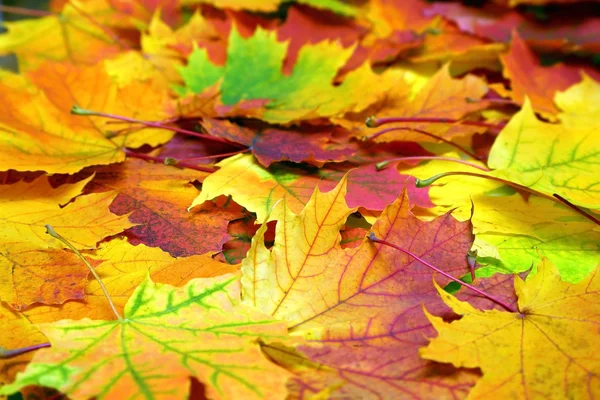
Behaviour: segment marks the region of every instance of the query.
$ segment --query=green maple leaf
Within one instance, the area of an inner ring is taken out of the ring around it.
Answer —
[[[353,47],[345,49],[337,42],[324,41],[316,44],[303,46],[298,55],[298,59],[291,74],[287,76],[282,73],[282,66],[287,53],[288,43],[277,41],[276,32],[271,32],[258,28],[253,36],[244,39],[236,29],[232,29],[229,39],[226,65],[222,67],[212,64],[205,49],[195,48],[189,58],[188,65],[179,69],[186,87],[175,88],[181,96],[187,93],[198,94],[220,81],[221,102],[226,106],[232,106],[244,101],[263,100],[266,105],[262,119],[269,122],[285,123],[293,120],[335,115],[342,112],[359,112],[377,100],[383,93],[379,78],[366,63],[358,69],[349,73],[339,86],[334,86],[333,81],[339,69],[346,63],[353,51]]]

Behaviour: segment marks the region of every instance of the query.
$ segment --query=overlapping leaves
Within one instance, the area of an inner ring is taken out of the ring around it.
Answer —
[[[28,394],[45,386],[73,398],[143,397],[148,398],[369,398],[592,397],[600,391],[596,358],[597,270],[600,253],[597,122],[600,77],[585,57],[600,49],[597,18],[561,1],[551,8],[521,6],[528,1],[496,2],[472,8],[456,3],[431,4],[423,1],[151,1],[51,1],[51,13],[40,18],[7,23],[0,40],[0,66],[10,66],[12,54],[18,67],[0,74],[0,211],[0,321],[9,328],[0,338],[0,394]],[[565,62],[549,66],[540,51],[551,51]],[[51,224],[67,241],[46,235],[44,225]],[[549,11],[547,24],[525,13]],[[526,282],[504,274],[531,272]],[[103,280],[91,279],[83,257]],[[459,277],[473,286],[457,291]],[[32,14],[18,8],[0,6],[0,10]]]

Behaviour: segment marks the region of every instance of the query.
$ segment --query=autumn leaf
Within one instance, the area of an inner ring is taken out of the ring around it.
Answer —
[[[44,170],[51,173],[72,173],[90,165],[120,162],[124,159],[123,146],[136,148],[146,145],[156,146],[168,142],[175,133],[165,129],[149,128],[129,123],[108,124],[105,117],[71,115],[70,110],[74,105],[96,111],[142,120],[164,120],[172,117],[174,109],[173,102],[165,96],[168,92],[167,82],[137,53],[129,52],[90,67],[61,63],[47,63],[24,76],[0,73],[0,86],[4,85],[7,92],[4,100],[7,104],[0,113],[0,145],[7,156],[0,167],[6,170],[10,168],[22,171]],[[28,107],[20,107],[10,103],[28,97]],[[90,90],[92,84],[95,90]]]
[[[427,118],[447,118],[459,120],[471,113],[484,109],[487,105],[483,102],[477,102],[488,90],[485,81],[472,75],[468,75],[460,80],[451,77],[448,64],[428,79],[415,79],[409,72],[401,71],[393,71],[403,77],[393,88],[382,101],[374,104],[363,112],[346,114],[343,118],[335,118],[336,122],[349,129],[360,129],[355,135],[364,138],[372,135],[378,131],[365,127],[365,119],[374,115],[378,118],[395,117],[412,119]],[[463,125],[425,123],[421,121],[409,122],[402,123],[395,123],[391,126],[404,129],[376,137],[375,141],[437,141],[417,132],[421,130],[446,138],[481,132],[481,128]]]
[[[70,114],[69,109],[57,108],[45,94],[24,77],[7,73],[0,73],[0,91],[3,105],[0,109],[0,148],[4,156],[0,164],[0,170],[34,171],[43,170],[50,173],[74,173],[89,165],[98,165],[115,163],[123,161],[125,156],[115,143],[96,130],[86,119]],[[22,107],[25,102],[28,107]]]
[[[74,254],[61,250],[61,244],[51,239],[46,233],[45,224],[50,223],[60,228],[73,245],[80,249],[95,248],[97,243],[106,237],[119,233],[132,225],[125,216],[117,216],[109,211],[109,206],[116,194],[112,192],[82,196],[69,203],[72,198],[79,195],[90,179],[74,184],[66,184],[55,189],[51,187],[45,177],[41,177],[30,183],[20,182],[0,187],[0,202],[3,212],[3,224],[0,230],[0,298],[16,309],[22,309],[34,303],[61,304],[70,299],[82,299],[85,295],[83,290],[87,282],[88,271]],[[60,248],[49,248],[49,244]]]
[[[490,153],[488,165],[495,170],[493,175],[521,184],[550,196],[556,193],[575,204],[592,209],[600,209],[600,204],[596,178],[600,172],[599,167],[600,152],[595,135],[595,123],[586,114],[586,110],[568,110],[559,116],[564,123],[556,125],[542,122],[536,118],[530,102],[526,101],[521,111],[516,114],[502,131],[495,142]],[[600,85],[596,84],[595,90],[600,90]],[[579,117],[580,112],[583,116]]]
[[[581,80],[580,69],[561,64],[545,67],[540,66],[533,52],[528,48],[526,43],[518,34],[514,32],[509,52],[499,57],[504,65],[504,75],[510,80],[512,89],[509,93],[512,99],[520,103],[524,103],[526,97],[530,99],[533,108],[548,118],[554,119],[559,110],[554,103],[555,92],[563,91]]]
[[[257,214],[257,221],[264,221],[274,204],[285,197],[291,210],[298,213],[308,201],[318,183],[324,188],[332,188],[339,182],[346,170],[330,170],[322,169],[314,174],[299,167],[294,168],[276,164],[267,169],[258,164],[252,155],[236,155],[220,162],[220,169],[205,179],[201,193],[191,204],[191,209],[221,195],[231,196],[236,203]],[[349,172],[348,178],[351,189],[348,193],[347,200],[353,207],[363,206],[368,209],[380,210],[395,200],[405,187],[411,192],[413,203],[426,207],[431,205],[426,192],[413,187],[414,178],[398,174],[392,167],[376,175],[374,165],[364,165]]]
[[[50,186],[46,177],[41,177],[29,183],[23,181],[0,187],[0,202],[3,212],[3,224],[0,234],[4,245],[9,246],[21,243],[28,243],[39,248],[48,248],[49,239],[46,233],[45,225],[50,224],[63,232],[63,236],[79,249],[94,248],[98,242],[106,237],[119,233],[132,226],[126,216],[117,216],[109,211],[108,207],[116,196],[116,192],[107,192],[77,197],[72,203],[68,204],[71,199],[81,194],[83,188],[90,180],[89,178],[75,184],[66,184],[54,189]]]
[[[478,252],[479,256],[487,259],[485,268],[502,273],[512,273],[524,271],[539,262],[542,257],[546,257],[557,267],[563,280],[574,283],[583,278],[598,265],[598,255],[600,251],[600,238],[597,225],[564,205],[548,199],[533,195],[529,196],[519,193],[513,188],[498,182],[477,177],[455,175],[446,178],[430,188],[431,201],[437,206],[427,210],[427,214],[442,215],[451,210],[453,215],[460,220],[471,220],[476,237],[474,247]],[[437,173],[452,172],[479,172],[475,168],[460,164],[434,160],[414,167],[403,165],[398,170],[402,173],[425,179]],[[453,158],[458,158],[456,153],[447,153]]]
[[[45,93],[47,98],[60,110],[69,111],[74,104],[82,108],[144,121],[160,121],[172,118],[173,103],[168,96],[168,86],[161,74],[155,71],[153,66],[138,53],[128,52],[91,67],[77,67],[67,64],[46,64],[28,74],[33,83]],[[166,129],[150,128],[123,123],[115,125],[107,124],[106,118],[92,116],[80,117],[87,119],[92,127],[104,133],[117,145],[136,148],[146,145],[155,146],[166,143],[173,137],[174,133]],[[90,90],[91,85],[98,89]]]
[[[67,60],[75,64],[91,65],[97,62],[115,55],[122,51],[124,44],[117,41],[100,26],[89,23],[90,16],[104,20],[110,20],[110,12],[111,8],[107,0],[88,0],[84,1],[76,1],[71,4],[67,4],[59,15],[50,15],[37,19],[31,19],[13,22],[3,22],[9,31],[0,36],[0,54],[16,53],[19,64],[19,70],[24,71],[34,70],[42,64],[49,60],[60,61]]]
[[[562,281],[552,264],[545,260],[538,265],[538,273],[526,282],[515,277],[515,286],[519,300],[519,313],[511,313],[494,310],[480,311],[439,289],[442,299],[458,314],[462,316],[460,320],[448,323],[437,317],[427,315],[439,334],[420,354],[427,359],[451,363],[456,366],[475,367],[481,368],[483,375],[470,393],[469,398],[483,398],[491,396],[502,398],[521,398],[542,397],[550,399],[577,398],[592,398],[598,387],[599,364],[595,351],[600,344],[600,338],[597,334],[598,273],[594,271],[578,284],[572,285]],[[503,368],[497,368],[500,362]]]
[[[209,118],[204,118],[202,127],[212,135],[224,138],[233,142],[245,145],[249,148],[260,163],[266,167],[278,161],[291,161],[297,163],[306,162],[321,167],[327,162],[342,162],[359,152],[359,146],[355,143],[349,143],[349,132],[341,128],[302,127],[304,128],[281,129],[257,126],[253,127],[237,125],[229,121]]]
[[[221,100],[224,106],[233,106],[242,101],[246,102],[257,101],[260,108],[267,105],[261,117],[264,121],[283,123],[291,121],[333,115],[341,112],[354,111],[359,112],[384,95],[378,88],[378,79],[367,64],[348,74],[339,86],[332,87],[333,80],[337,72],[345,63],[352,53],[352,49],[345,49],[335,43],[323,42],[313,45],[306,45],[301,50],[291,76],[282,75],[282,66],[286,54],[287,44],[276,41],[276,34],[258,28],[252,37],[245,39],[238,33],[236,29],[232,29],[229,40],[227,62],[225,66],[216,66],[211,63],[205,50],[197,49],[190,55],[189,64],[179,70],[187,87],[179,90],[181,94],[190,93],[200,94],[206,89],[220,81]],[[359,98],[351,95],[357,92],[363,92]],[[322,88],[329,88],[326,92]]]
[[[49,344],[45,336],[32,324],[23,316],[3,305],[0,305],[0,322],[3,328],[3,333],[0,337],[0,389],[3,385],[13,381],[17,372],[22,371],[33,356],[32,350],[43,347],[47,347]]]
[[[121,312],[134,291],[144,280],[148,274],[153,281],[180,287],[184,285],[194,278],[207,278],[237,272],[239,267],[214,260],[211,256],[207,254],[175,258],[158,248],[152,248],[141,244],[134,246],[124,238],[118,238],[101,244],[97,250],[85,254],[94,265],[95,269],[103,280],[104,284],[110,295],[116,309]],[[22,311],[27,318],[34,323],[55,322],[64,319],[80,319],[84,317],[96,319],[113,319],[113,313],[98,282],[93,279],[85,281],[85,298],[67,302],[58,307],[54,307],[43,305],[35,305]]]
[[[119,166],[95,169],[95,178],[90,185],[92,191],[107,191],[119,194],[110,205],[111,211],[118,215],[129,215],[129,220],[137,225],[125,231],[133,244],[143,243],[149,246],[159,247],[175,256],[186,256],[220,251],[224,242],[228,240],[227,229],[228,221],[242,217],[241,209],[234,203],[219,198],[219,204],[210,202],[198,207],[191,212],[186,212],[186,208],[199,193],[192,183],[197,180],[202,181],[208,174],[188,169],[180,169],[133,159],[129,159]]]
[[[125,308],[124,319],[113,321],[84,319],[77,321],[69,320],[37,325],[52,343],[52,348],[37,352],[25,371],[19,374],[15,382],[0,389],[0,394],[11,394],[28,385],[40,385],[54,388],[74,398],[97,398],[128,397],[142,393],[145,397],[162,398],[183,398],[188,394],[190,377],[197,377],[206,387],[207,395],[212,398],[285,398],[285,384],[290,374],[271,363],[260,351],[257,341],[287,341],[287,330],[284,324],[240,303],[239,279],[234,275],[225,275],[219,278],[193,280],[181,288],[155,283],[148,278],[134,291]]]
[[[409,393],[424,393],[426,387],[431,397],[462,396],[472,383],[473,375],[467,371],[449,371],[445,373],[434,365],[422,362],[416,352],[429,328],[421,309],[422,302],[429,304],[436,297],[431,283],[431,271],[407,255],[374,245],[364,237],[359,247],[341,249],[339,231],[353,210],[345,202],[346,181],[342,180],[332,191],[323,194],[317,189],[301,213],[294,215],[284,199],[275,206],[271,218],[277,220],[275,243],[269,251],[264,244],[265,225],[256,233],[247,257],[242,263],[244,302],[280,319],[288,321],[292,333],[306,337],[310,343],[297,349],[318,366],[303,373],[298,370],[306,360],[287,356],[281,348],[271,348],[266,352],[299,374],[297,378],[308,392],[316,392],[336,384],[340,389],[335,395],[354,398],[400,398]],[[460,223],[447,215],[430,222],[421,222],[409,212],[407,196],[403,195],[385,210],[372,229],[375,234],[399,245],[454,274],[462,275],[467,271],[465,255],[471,245],[470,223]]]
[[[27,244],[19,246],[4,245],[0,246],[0,282],[1,300],[9,304],[13,309],[22,310],[34,303],[55,304],[61,304],[68,300],[85,298],[84,288],[86,285],[89,272],[76,256],[63,250],[43,249]]]

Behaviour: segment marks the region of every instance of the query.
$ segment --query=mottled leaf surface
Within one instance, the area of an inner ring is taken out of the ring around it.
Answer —
[[[491,396],[509,398],[529,398],[540,396],[550,399],[577,398],[592,398],[599,388],[600,362],[595,350],[600,344],[600,337],[597,332],[599,289],[598,271],[593,272],[576,286],[561,281],[556,269],[547,260],[543,260],[538,267],[539,272],[525,283],[516,277],[515,286],[518,297],[518,313],[509,313],[496,310],[480,311],[440,290],[440,294],[446,303],[458,314],[462,316],[460,320],[448,323],[437,317],[428,316],[439,334],[421,353],[425,358],[461,366],[481,368],[483,375],[471,392],[469,398],[485,398]],[[497,367],[502,362],[502,368]]]
[[[277,222],[275,242],[271,250],[264,246],[265,225],[257,232],[247,257],[242,263],[244,301],[275,317],[288,321],[291,331],[308,339],[311,343],[298,349],[317,367],[304,370],[302,359],[286,356],[281,348],[267,352],[298,374],[299,386],[312,393],[331,387],[336,396],[365,398],[390,397],[400,398],[412,394],[425,398],[437,398],[447,396],[463,396],[473,382],[474,375],[467,371],[444,371],[418,357],[418,347],[426,343],[425,336],[432,331],[421,309],[423,302],[430,304],[436,296],[431,280],[431,271],[407,255],[364,239],[358,247],[343,249],[340,244],[340,230],[353,209],[348,208],[345,201],[346,182],[344,180],[328,193],[316,191],[302,212],[296,216],[284,201],[278,203],[271,215]],[[472,242],[469,223],[461,223],[446,215],[430,222],[421,222],[410,213],[406,194],[387,207],[373,227],[375,235],[398,245],[453,274],[463,275],[467,271],[465,256]],[[438,312],[445,308],[438,301]]]
[[[38,325],[52,344],[52,348],[39,351],[23,373],[19,374],[15,382],[0,389],[0,393],[9,394],[29,385],[41,385],[57,389],[73,398],[97,398],[128,397],[141,394],[144,398],[183,398],[189,393],[189,378],[193,376],[205,384],[208,395],[213,398],[285,398],[285,386],[289,373],[267,360],[256,343],[257,339],[286,341],[287,332],[286,325],[239,303],[239,281],[235,275],[225,275],[219,278],[193,280],[181,288],[155,283],[148,278],[138,286],[125,307],[124,320],[114,321],[84,319],[79,321],[65,320],[56,323]]]

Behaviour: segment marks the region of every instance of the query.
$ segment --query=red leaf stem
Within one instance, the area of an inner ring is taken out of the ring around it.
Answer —
[[[430,264],[413,253],[383,239],[378,239],[372,231],[367,238],[375,243],[379,243],[391,247],[408,255],[421,263],[431,269],[460,284],[470,289],[496,303],[505,308],[507,311],[515,313],[518,312],[513,307],[479,289],[476,288],[452,276],[445,272]]]

